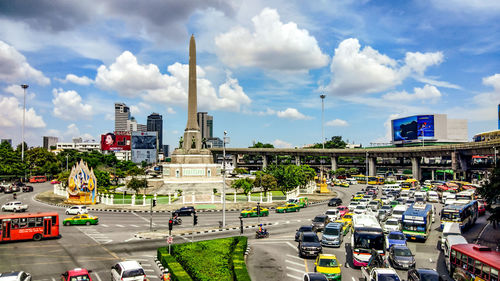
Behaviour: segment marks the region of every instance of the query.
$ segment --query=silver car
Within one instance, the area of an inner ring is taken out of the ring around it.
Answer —
[[[29,273],[22,271],[18,271],[14,272],[10,272],[0,273],[0,281],[31,281],[32,279],[31,273],[30,275]]]
[[[66,214],[69,215],[75,215],[84,214],[88,214],[87,206],[73,206],[66,209]]]

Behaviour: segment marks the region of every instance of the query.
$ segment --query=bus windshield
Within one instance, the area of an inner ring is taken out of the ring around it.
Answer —
[[[359,249],[357,248],[364,249],[365,249],[367,253],[369,253],[371,249],[380,250],[384,249],[384,237],[382,233],[364,232],[355,232],[354,235],[354,248]]]
[[[445,210],[442,212],[441,219],[453,221],[460,221],[460,216],[459,212],[445,211]]]

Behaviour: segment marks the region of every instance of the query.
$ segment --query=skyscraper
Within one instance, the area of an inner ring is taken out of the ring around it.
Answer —
[[[129,131],[129,129],[127,125],[127,120],[131,119],[130,118],[130,111],[129,107],[124,104],[126,103],[115,103],[115,131]]]
[[[207,114],[209,113],[206,112],[198,112],[197,115],[197,119],[198,123],[201,133],[201,137],[207,139],[212,138],[213,136],[213,116]]]
[[[51,147],[57,147],[58,137],[47,136],[43,136],[43,148],[49,150],[51,150]]]
[[[162,143],[163,130],[162,128],[163,124],[162,115],[161,115],[157,113],[151,113],[147,118],[147,131],[154,131],[158,132],[158,146],[161,151],[163,151],[163,141]]]

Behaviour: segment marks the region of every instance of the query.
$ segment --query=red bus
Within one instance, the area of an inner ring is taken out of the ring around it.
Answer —
[[[0,242],[23,240],[33,240],[38,241],[44,238],[60,238],[59,229],[59,215],[55,212],[48,212],[44,213],[40,212],[41,213],[21,214],[0,215]]]
[[[31,183],[46,182],[47,180],[48,179],[44,176],[32,176],[29,181]]]
[[[459,244],[451,246],[450,259],[450,276],[452,276],[453,280],[462,281],[499,281],[500,261],[500,252],[495,251],[490,248],[475,244]]]

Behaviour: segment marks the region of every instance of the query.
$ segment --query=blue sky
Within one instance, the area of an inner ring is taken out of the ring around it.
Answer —
[[[26,139],[29,145],[41,145],[43,135],[57,136],[65,142],[78,135],[86,139],[99,139],[99,135],[114,130],[114,102],[126,102],[139,123],[145,124],[147,115],[156,111],[164,117],[164,143],[176,146],[186,124],[188,44],[191,33],[196,36],[198,75],[198,110],[214,115],[214,135],[221,137],[224,130],[228,131],[232,147],[248,147],[254,140],[273,144],[278,147],[292,147],[321,142],[321,94],[325,94],[325,137],[340,135],[348,141],[365,145],[389,142],[390,119],[409,115],[440,113],[452,118],[467,119],[469,136],[497,128],[497,107],[500,99],[500,2],[485,0],[356,1],[352,0],[322,1],[278,1],[160,0],[146,1],[139,5],[133,0],[86,1],[32,0],[30,1],[0,1],[0,138],[11,138],[17,144],[21,138],[23,94],[20,84],[27,83]]]

